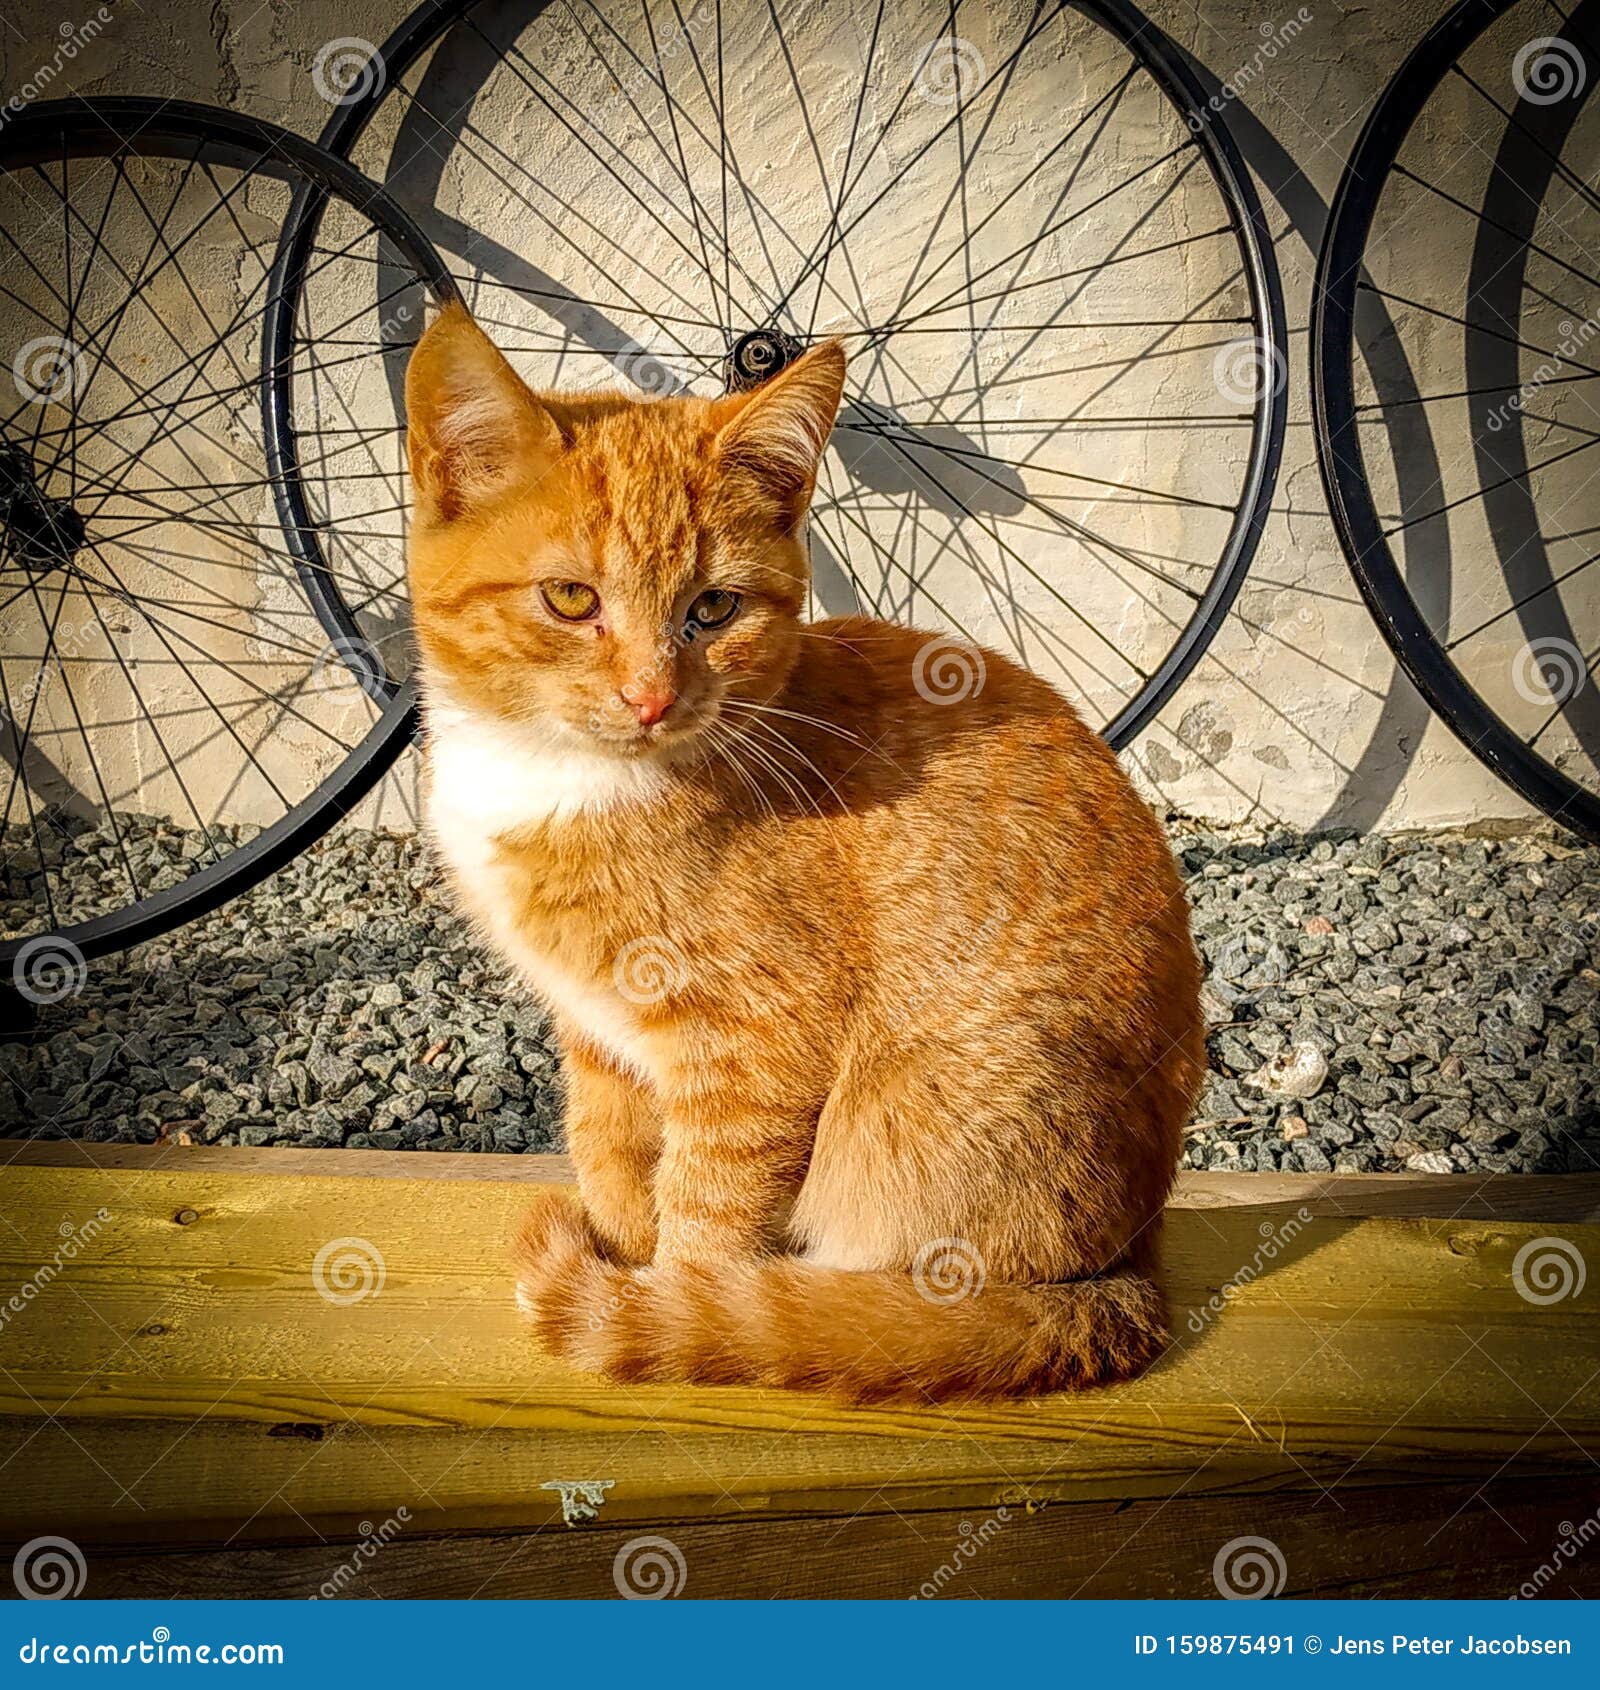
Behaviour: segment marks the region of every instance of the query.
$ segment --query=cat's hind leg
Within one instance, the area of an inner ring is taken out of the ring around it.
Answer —
[[[1046,1039],[1014,1023],[1003,1059],[985,1061],[976,1049],[931,1038],[908,1040],[895,1048],[850,1053],[818,1125],[813,1154],[791,1218],[791,1248],[820,1265],[859,1271],[897,1271],[925,1280],[935,1300],[963,1281],[974,1291],[984,1283],[1047,1284],[1102,1275],[1129,1260],[1153,1259],[1156,1230],[1172,1159],[1141,1090],[1089,1087]]]

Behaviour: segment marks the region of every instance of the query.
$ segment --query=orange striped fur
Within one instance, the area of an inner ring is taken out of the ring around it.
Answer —
[[[544,1344],[579,1365],[629,1379],[742,1381],[836,1390],[857,1398],[1018,1394],[1128,1377],[1158,1354],[1165,1332],[1156,1275],[1159,1219],[1204,1061],[1196,963],[1181,885],[1161,831],[1104,745],[1049,686],[1001,657],[865,618],[806,624],[805,511],[845,380],[843,351],[820,344],[751,395],[650,401],[531,393],[460,307],[429,329],[409,369],[410,452],[417,503],[409,564],[429,732],[429,824],[466,913],[551,1007],[564,1051],[567,1135],[583,1203],[548,1193],[527,1218],[518,1293]]]

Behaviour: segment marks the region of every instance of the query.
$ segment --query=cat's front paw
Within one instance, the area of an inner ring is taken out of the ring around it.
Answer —
[[[544,1350],[588,1371],[610,1371],[613,1360],[611,1339],[616,1316],[633,1302],[641,1282],[635,1272],[606,1259],[606,1245],[588,1213],[577,1201],[558,1190],[540,1192],[525,1217],[517,1241],[516,1303],[534,1328]]]
[[[522,1218],[516,1245],[519,1260],[531,1263],[550,1257],[593,1251],[596,1241],[590,1220],[580,1200],[562,1188],[552,1187],[538,1190]]]
[[[538,1322],[551,1285],[596,1253],[597,1241],[581,1205],[561,1190],[538,1191],[523,1217],[514,1247],[517,1267],[516,1300],[520,1311]]]

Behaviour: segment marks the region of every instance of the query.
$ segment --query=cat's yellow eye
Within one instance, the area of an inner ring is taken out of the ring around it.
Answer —
[[[721,589],[709,589],[697,596],[689,608],[688,615],[689,622],[705,629],[715,629],[728,623],[739,608],[740,600],[737,594]]]
[[[590,620],[600,611],[600,599],[598,593],[587,584],[573,581],[551,581],[541,584],[541,594],[544,602],[554,615],[566,621],[579,622]]]

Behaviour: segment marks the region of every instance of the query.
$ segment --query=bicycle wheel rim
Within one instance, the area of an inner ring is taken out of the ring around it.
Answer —
[[[1600,797],[1558,769],[1518,738],[1453,660],[1416,602],[1376,506],[1360,438],[1356,389],[1356,311],[1365,255],[1385,186],[1406,140],[1453,65],[1489,28],[1522,0],[1463,0],[1420,41],[1380,96],[1363,127],[1334,197],[1315,276],[1311,335],[1311,403],[1319,469],[1334,525],[1359,591],[1403,670],[1437,715],[1475,757],[1530,804],[1582,836],[1600,842]]]
[[[1254,353],[1269,372],[1287,371],[1287,333],[1279,279],[1265,220],[1248,171],[1215,101],[1209,101],[1179,51],[1126,0],[1079,0],[1072,6],[1112,38],[1151,79],[1169,107],[1185,125],[1203,157],[1210,181],[1226,209],[1247,295]],[[1287,395],[1283,379],[1261,381],[1250,409],[1251,442],[1230,527],[1190,612],[1131,697],[1102,720],[1101,731],[1115,748],[1123,748],[1142,730],[1198,664],[1235,599],[1258,544],[1276,480],[1284,437]],[[330,151],[351,157],[380,110],[406,77],[482,5],[482,0],[431,0],[406,19],[374,54],[380,72],[365,79],[363,88],[339,103],[319,139]],[[304,238],[294,221],[285,229],[285,243]],[[302,219],[316,215],[310,197],[294,214]],[[531,22],[544,8],[534,2],[522,22]]]
[[[157,160],[245,172],[262,171],[268,158],[281,181],[299,180],[370,209],[396,243],[407,250],[423,274],[445,275],[442,264],[412,222],[354,168],[308,141],[262,120],[190,103],[132,98],[42,103],[10,120],[2,141],[8,168],[28,168],[31,161],[55,161],[69,144],[71,158]],[[328,774],[249,838],[171,884],[86,919],[50,923],[33,932],[0,937],[0,964],[16,975],[19,989],[30,991],[20,975],[22,963],[72,968],[87,960],[148,940],[214,909],[287,863],[371,791],[411,738],[416,712],[414,691],[401,687],[384,700],[382,711]],[[96,356],[102,359],[118,332],[113,328]],[[142,276],[129,279],[128,310]],[[258,484],[264,494],[270,485],[264,470]],[[256,320],[253,311],[242,319],[246,328]]]

